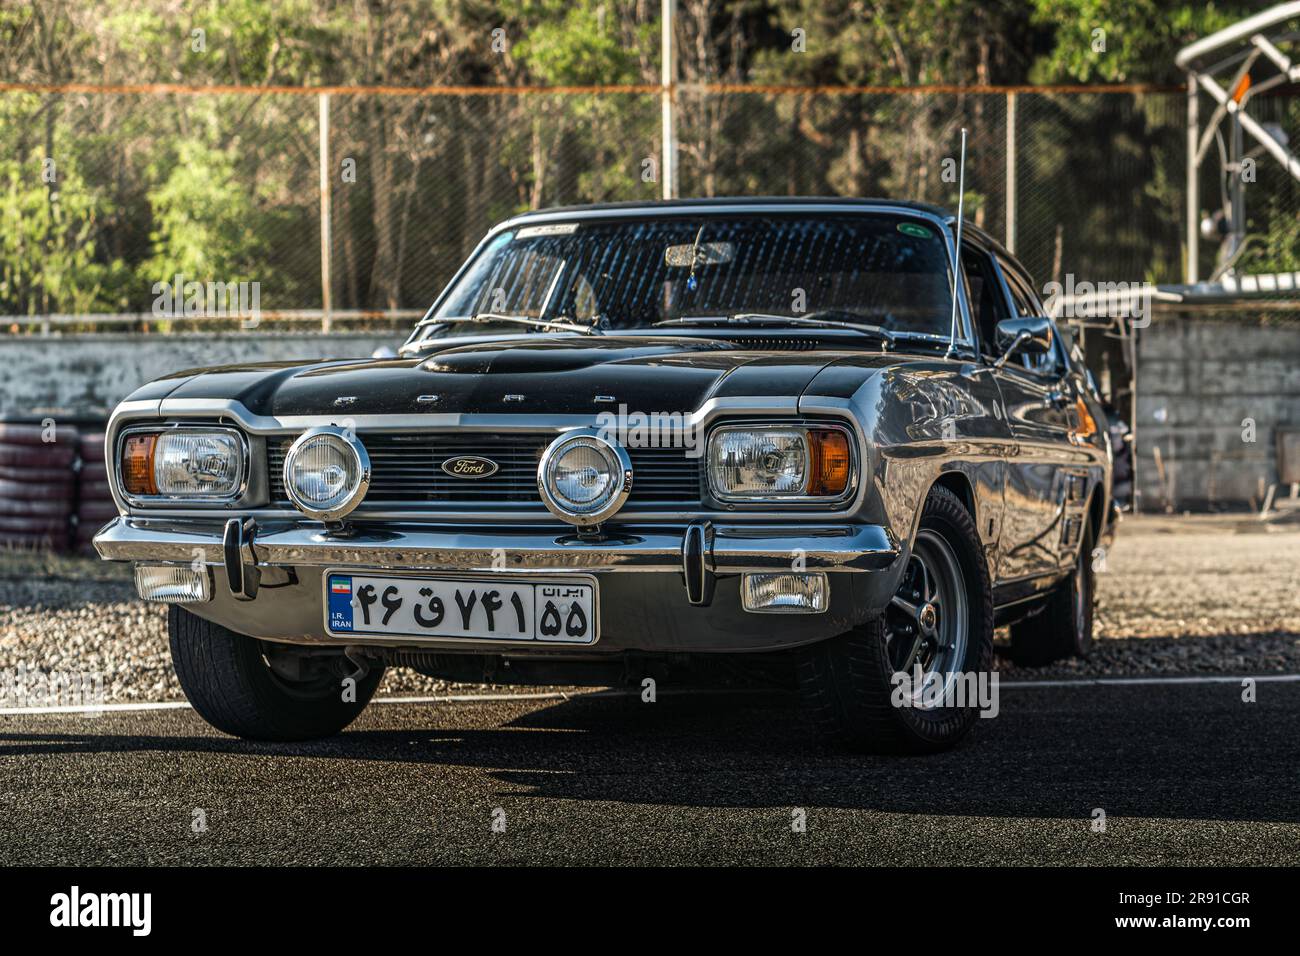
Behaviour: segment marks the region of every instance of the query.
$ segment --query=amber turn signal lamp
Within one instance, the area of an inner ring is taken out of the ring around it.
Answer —
[[[1090,413],[1082,397],[1076,397],[1075,408],[1078,424],[1074,434],[1081,439],[1090,437],[1096,434],[1098,430],[1097,423]]]
[[[125,439],[122,448],[120,467],[122,485],[127,494],[138,496],[158,494],[154,476],[154,453],[158,434],[132,434]]]
[[[837,496],[847,491],[851,468],[851,457],[847,433],[837,429],[816,429],[808,431],[811,464],[808,495]]]

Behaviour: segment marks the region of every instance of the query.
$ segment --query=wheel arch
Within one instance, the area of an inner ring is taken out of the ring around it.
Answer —
[[[975,524],[979,528],[979,517],[973,483],[969,477],[962,471],[954,469],[943,472],[937,476],[930,488],[943,487],[955,495],[967,510]],[[922,499],[922,508],[925,500]]]
[[[1089,502],[1088,511],[1088,525],[1092,533],[1092,541],[1096,544],[1101,542],[1105,519],[1105,495],[1103,487],[1099,485],[1094,491]]]

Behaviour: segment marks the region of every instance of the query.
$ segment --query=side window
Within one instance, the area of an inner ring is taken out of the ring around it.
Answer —
[[[962,251],[963,265],[970,293],[971,302],[982,353],[987,356],[997,357],[996,330],[997,323],[1010,316],[992,261],[987,253],[973,246],[967,246]]]
[[[1003,273],[1006,278],[1016,312],[1019,317],[1029,317],[1043,314],[1035,298],[1015,272],[1004,266]]]
[[[1030,317],[1046,315],[1046,310],[1020,274],[1011,268],[1004,267],[1003,271],[1017,316]],[[1019,358],[1020,364],[1027,370],[1035,374],[1048,377],[1057,377],[1065,371],[1061,361],[1061,344],[1059,335],[1054,334],[1054,348],[1045,354],[1022,354]]]

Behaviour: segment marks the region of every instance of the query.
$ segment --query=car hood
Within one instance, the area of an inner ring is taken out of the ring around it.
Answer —
[[[630,336],[533,336],[448,345],[412,358],[257,364],[197,370],[171,378],[166,399],[237,400],[255,415],[385,415],[418,413],[595,414],[624,404],[630,412],[692,413],[711,398],[763,396],[797,398],[821,370],[845,354],[841,351],[758,351],[735,342],[702,337]]]

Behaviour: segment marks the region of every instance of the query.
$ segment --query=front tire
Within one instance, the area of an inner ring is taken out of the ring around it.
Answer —
[[[799,665],[799,681],[804,698],[819,729],[832,740],[860,751],[927,754],[954,747],[969,730],[977,716],[980,702],[967,692],[964,700],[954,695],[964,674],[987,675],[991,667],[993,648],[993,603],[987,564],[974,521],[960,500],[944,487],[934,487],[927,496],[917,536],[897,594],[884,614],[847,634],[812,646]],[[936,702],[926,703],[924,689],[928,684],[952,692]],[[912,677],[918,665],[923,676],[919,686]],[[910,687],[895,676],[909,674]]]
[[[218,730],[244,739],[266,741],[294,741],[324,738],[338,733],[360,714],[377,688],[385,668],[374,663],[365,675],[356,679],[354,700],[345,701],[344,677],[320,667],[309,678],[293,680],[273,669],[267,654],[276,650],[276,646],[232,631],[172,604],[169,608],[168,626],[173,667],[186,696],[198,714]]]

